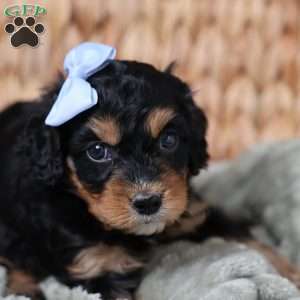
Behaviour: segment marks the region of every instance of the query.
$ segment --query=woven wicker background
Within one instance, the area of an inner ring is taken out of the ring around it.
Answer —
[[[50,0],[46,1],[30,1],[46,7],[49,13],[38,20],[46,25],[46,31],[41,37],[41,44],[37,49],[24,46],[17,49],[11,47],[8,35],[0,29],[0,109],[19,98],[28,98],[38,96],[40,87],[54,80],[67,50],[79,42],[85,40],[98,41],[115,45],[118,50],[118,57],[149,62],[160,68],[164,67],[175,58],[178,63],[177,74],[189,82],[195,92],[195,99],[207,112],[210,123],[209,133],[210,151],[213,158],[218,159],[233,156],[257,141],[262,140],[280,139],[298,135],[300,131],[300,1],[294,0],[88,0]],[[2,9],[9,4],[14,4],[19,2],[1,0]],[[2,16],[1,28],[12,19]]]

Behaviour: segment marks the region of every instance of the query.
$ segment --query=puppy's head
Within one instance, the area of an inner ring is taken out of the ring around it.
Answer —
[[[200,168],[205,166],[208,157],[205,137],[206,119],[202,111],[194,105],[188,86],[168,72],[161,72],[149,65],[135,62],[114,61],[109,66],[87,79],[98,93],[98,104],[57,129],[46,129],[59,136],[64,177],[67,177],[72,190],[86,203],[91,214],[110,228],[121,230],[130,233],[146,235],[161,231],[167,225],[175,221],[184,212],[187,205],[189,176],[197,173]]]

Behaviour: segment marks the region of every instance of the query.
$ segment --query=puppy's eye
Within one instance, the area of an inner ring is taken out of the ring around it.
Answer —
[[[95,162],[104,162],[112,159],[112,157],[111,153],[108,148],[103,145],[99,143],[94,143],[93,145],[88,148],[86,152],[89,159]]]
[[[161,135],[159,142],[160,149],[166,151],[173,151],[177,148],[179,140],[179,138],[177,134],[173,132],[166,132]]]

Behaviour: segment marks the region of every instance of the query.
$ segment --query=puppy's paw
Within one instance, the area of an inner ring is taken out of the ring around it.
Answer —
[[[46,299],[38,284],[38,283],[35,278],[34,278],[29,274],[17,269],[9,269],[8,272],[8,279],[6,291],[5,295],[14,295],[25,296],[33,300],[44,300]]]
[[[126,250],[120,247],[116,246],[110,246],[100,243],[100,244],[84,249],[76,256],[72,264],[68,267],[68,271],[72,278],[81,279],[88,279],[103,275],[105,273],[120,273],[122,274],[134,271],[143,267],[143,263],[135,258],[129,255]]]

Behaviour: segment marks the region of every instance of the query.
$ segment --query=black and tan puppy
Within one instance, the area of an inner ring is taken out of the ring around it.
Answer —
[[[188,206],[189,193],[188,178],[206,165],[208,156],[205,135],[207,123],[203,112],[194,105],[188,85],[167,72],[161,72],[146,64],[124,61],[113,61],[110,65],[87,80],[97,90],[99,101],[97,105],[58,128],[52,128],[44,125],[44,121],[60,90],[61,82],[42,96],[37,102],[15,104],[0,114],[0,263],[7,265],[9,272],[8,293],[26,294],[36,299],[44,298],[37,286],[37,282],[49,275],[53,275],[70,286],[81,285],[90,292],[100,292],[105,299],[128,298],[139,282],[140,271],[149,250],[155,243],[155,236],[168,228],[183,215]],[[181,224],[178,228],[187,231],[195,225],[187,223],[186,228]]]

